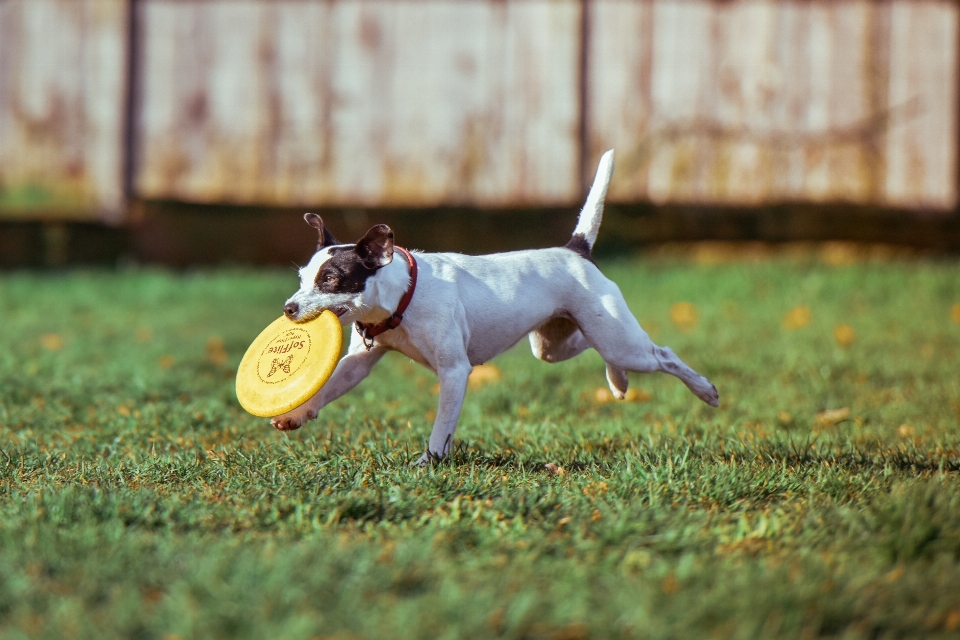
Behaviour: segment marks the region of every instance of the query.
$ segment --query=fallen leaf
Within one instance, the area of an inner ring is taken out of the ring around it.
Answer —
[[[691,303],[685,302],[678,302],[671,307],[670,312],[670,317],[673,323],[679,328],[683,330],[689,330],[696,326],[698,320],[698,316],[695,308]]]
[[[900,436],[904,438],[912,437],[915,433],[915,429],[912,425],[908,424],[902,424],[898,427],[897,431]]]
[[[468,384],[471,389],[477,389],[489,384],[494,383],[499,381],[501,377],[501,370],[495,365],[487,363],[475,366],[471,372],[468,379]]]
[[[605,387],[600,387],[595,390],[594,395],[594,400],[598,403],[602,404],[612,402],[615,398],[609,388]]]
[[[954,323],[960,324],[960,302],[954,304],[951,308],[950,316]]]
[[[793,421],[793,416],[789,413],[785,411],[780,411],[778,414],[778,418],[782,423],[787,424]]]
[[[218,336],[211,336],[208,340],[206,346],[206,351],[208,359],[215,365],[220,365],[224,363],[228,360],[228,354],[224,348],[223,340]]]
[[[652,401],[652,394],[648,391],[641,389],[630,388],[626,391],[625,396],[622,400],[626,402],[642,403]],[[608,387],[599,387],[594,392],[594,399],[596,403],[603,404],[613,402],[618,400]]]
[[[850,410],[847,406],[839,409],[827,410],[817,414],[815,418],[817,426],[824,427],[828,427],[836,424],[846,419],[850,416]]]
[[[672,572],[667,575],[663,581],[662,585],[662,589],[664,593],[669,595],[675,593],[679,590],[680,586],[679,582],[676,578]]]
[[[899,565],[884,576],[883,581],[889,583],[895,583],[903,575],[905,571],[903,567]]]
[[[841,347],[847,347],[854,342],[855,336],[854,330],[850,325],[844,324],[838,324],[834,329],[834,336],[836,340]]]
[[[546,471],[554,475],[562,475],[566,472],[562,467],[554,463],[546,463],[544,466]]]
[[[158,363],[161,369],[169,369],[173,367],[175,361],[172,355],[164,355],[159,358]]]
[[[642,403],[652,400],[652,394],[646,390],[634,388],[629,388],[626,392],[624,400],[630,402]]]
[[[952,609],[948,614],[945,621],[945,626],[946,630],[951,631],[956,630],[960,625],[960,609]]]
[[[801,305],[792,309],[784,315],[782,322],[785,329],[789,330],[793,330],[807,326],[811,319],[811,310],[806,306]]]
[[[41,345],[46,349],[52,351],[59,351],[63,346],[63,340],[61,336],[55,333],[44,334],[40,339]]]

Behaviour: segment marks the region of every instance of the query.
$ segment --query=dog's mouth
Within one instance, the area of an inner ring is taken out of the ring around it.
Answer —
[[[342,305],[338,305],[330,309],[337,317],[341,317],[346,314],[350,309],[346,306]]]

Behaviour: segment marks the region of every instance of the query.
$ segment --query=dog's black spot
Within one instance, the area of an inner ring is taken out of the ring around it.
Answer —
[[[591,251],[591,246],[584,235],[584,234],[576,232],[566,244],[565,248],[571,250],[590,262],[594,262]]]
[[[337,245],[329,248],[331,257],[319,270],[315,279],[315,285],[321,293],[345,293],[354,294],[363,292],[367,279],[392,260],[394,245],[394,233],[387,225],[380,224],[372,227],[364,237],[354,245]],[[314,214],[307,214],[306,220],[321,232],[321,242],[328,233],[319,218]]]
[[[360,256],[356,253],[354,245],[343,245],[330,248],[332,256],[319,270],[316,277],[315,283],[318,290],[325,293],[359,293],[364,290],[367,279],[376,273],[377,269],[365,266]]]

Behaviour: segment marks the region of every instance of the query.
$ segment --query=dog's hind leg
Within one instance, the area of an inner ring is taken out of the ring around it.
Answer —
[[[562,317],[556,317],[549,320],[536,330],[528,334],[533,354],[538,358],[546,362],[553,363],[560,362],[577,356],[590,346],[577,324],[568,318]],[[611,390],[615,397],[619,399],[624,399],[628,386],[627,372],[608,364],[606,368],[607,379]]]
[[[607,364],[607,377],[614,393],[621,389],[626,392],[626,371],[646,373],[660,371],[677,377],[700,399],[714,407],[719,405],[718,392],[708,379],[696,372],[674,354],[671,349],[654,344],[629,310],[618,288],[610,281],[598,285],[601,294],[590,304],[581,306],[577,311],[577,320],[589,344],[598,351]]]

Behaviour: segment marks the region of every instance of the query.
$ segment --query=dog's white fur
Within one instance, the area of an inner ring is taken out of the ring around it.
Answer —
[[[280,430],[295,429],[316,416],[320,409],[356,386],[388,350],[399,351],[434,372],[440,380],[440,399],[435,422],[421,463],[448,455],[473,366],[492,360],[528,335],[534,356],[550,363],[570,359],[592,346],[605,360],[608,381],[613,394],[622,400],[627,388],[627,372],[666,372],[679,378],[693,393],[711,406],[718,406],[718,391],[708,380],[685,364],[668,348],[656,346],[631,313],[617,285],[607,279],[593,263],[571,249],[558,247],[479,256],[444,253],[414,253],[419,267],[418,285],[400,327],[379,335],[369,351],[356,331],[352,331],[351,346],[328,382],[305,404],[271,421]],[[318,271],[331,254],[329,247],[319,250],[301,271],[301,288],[287,301],[298,303],[300,321],[316,316],[324,309],[338,307],[342,324],[381,322],[394,312],[409,283],[408,267],[404,259],[388,260],[368,281],[360,294],[324,294],[314,284]],[[613,151],[605,152],[575,231],[592,247],[599,229],[605,196],[613,168]]]

